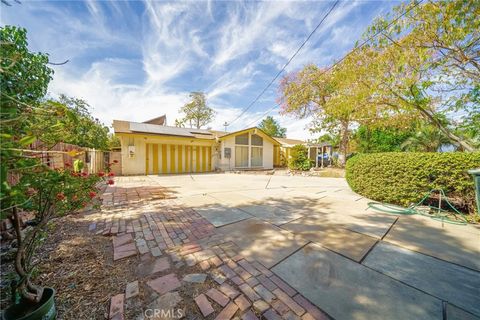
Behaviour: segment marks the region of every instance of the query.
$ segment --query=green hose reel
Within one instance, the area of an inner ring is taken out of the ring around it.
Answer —
[[[368,202],[368,208],[385,213],[403,215],[413,215],[417,214],[429,217],[433,219],[452,224],[467,225],[467,220],[464,214],[457,210],[448,200],[443,190],[441,189],[433,189],[422,198],[419,202],[408,207],[407,208],[386,203],[372,202]],[[425,200],[429,199],[434,193],[438,193],[438,206],[424,205]],[[446,210],[442,208],[444,201],[451,210]]]

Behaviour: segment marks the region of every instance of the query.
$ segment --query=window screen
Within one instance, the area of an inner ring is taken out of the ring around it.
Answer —
[[[235,167],[243,168],[248,167],[248,147],[236,146],[235,149]]]
[[[262,167],[263,165],[263,148],[261,147],[252,147],[251,150],[251,163],[252,167]]]
[[[263,138],[258,135],[254,134],[251,137],[251,144],[257,146],[263,146]]]
[[[248,133],[245,134],[239,135],[238,134],[235,138],[235,143],[239,145],[248,145]]]

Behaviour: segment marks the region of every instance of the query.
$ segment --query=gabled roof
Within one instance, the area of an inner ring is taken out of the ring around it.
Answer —
[[[159,135],[176,136],[211,140],[215,139],[215,135],[211,132],[203,129],[185,128],[168,126],[146,123],[132,122],[128,121],[114,120],[113,125],[115,133],[142,133]]]
[[[253,130],[257,131],[261,133],[265,136],[266,136],[268,140],[269,140],[273,143],[278,145],[280,144],[277,140],[266,133],[261,129],[257,127],[253,127],[249,128],[233,132],[227,133],[219,137],[219,140],[222,140],[230,136],[235,135],[233,136],[241,134],[246,133]]]
[[[301,140],[293,139],[283,138],[275,137],[275,138],[281,145],[286,146],[291,146],[301,144],[306,144],[306,142]]]

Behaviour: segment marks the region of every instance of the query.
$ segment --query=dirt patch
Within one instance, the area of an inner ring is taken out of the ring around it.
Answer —
[[[133,257],[113,263],[112,239],[88,232],[89,218],[84,215],[74,215],[61,218],[55,221],[49,237],[40,250],[41,254],[36,257],[35,261],[38,265],[38,275],[34,281],[44,286],[53,287],[56,291],[56,304],[58,312],[58,319],[104,319],[109,306],[109,300],[113,295],[124,292],[126,284],[136,279],[133,271],[138,257]]]

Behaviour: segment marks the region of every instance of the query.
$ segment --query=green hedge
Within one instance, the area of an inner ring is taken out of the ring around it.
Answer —
[[[480,152],[471,153],[461,152],[442,153],[392,152],[389,153],[359,154],[348,160],[346,166],[346,178],[351,188],[358,193],[373,200],[407,206],[412,203],[418,202],[431,189],[440,188],[444,190],[448,197],[454,204],[465,208],[468,212],[473,214],[476,209],[474,184],[472,176],[467,173],[468,170],[480,167]]]

